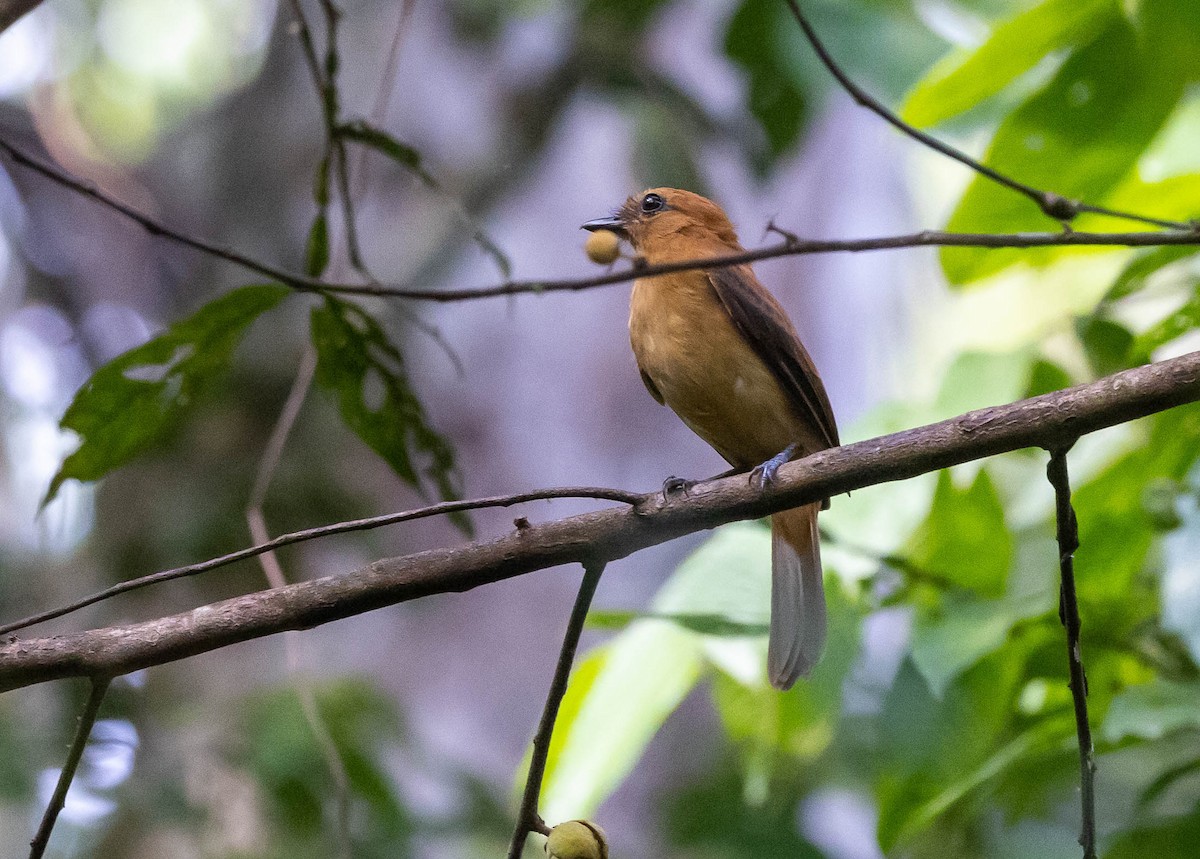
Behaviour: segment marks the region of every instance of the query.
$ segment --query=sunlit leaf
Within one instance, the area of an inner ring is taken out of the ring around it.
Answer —
[[[344,421],[361,439],[380,455],[405,482],[421,489],[422,475],[432,481],[443,499],[459,498],[453,449],[448,441],[430,426],[423,407],[410,385],[404,357],[377,321],[355,304],[329,297],[312,311],[312,337],[318,360],[316,377],[319,384],[335,395]]]
[[[985,42],[973,50],[958,50],[940,61],[911,92],[903,108],[902,117],[915,126],[931,126],[971,109],[1000,92],[1003,88],[1054,51],[1085,44],[1095,37],[1112,18],[1120,14],[1119,4],[1113,0],[1045,0],[997,26]]]
[[[556,725],[543,793],[543,814],[556,820],[588,815],[626,777],[661,724],[699,680],[712,642],[737,644],[733,638],[703,634],[669,620],[640,618],[627,625],[611,642],[592,652],[575,670]],[[672,617],[703,617],[757,632],[748,651],[749,666],[741,663],[739,670],[766,681],[762,637],[769,612],[770,539],[768,531],[755,523],[735,523],[724,527],[679,566],[653,599],[650,615]]]
[[[695,635],[665,621],[645,620],[636,622],[614,640],[589,654],[574,672],[557,721],[541,795],[540,811],[547,820],[556,821],[592,816],[598,806],[628,775],[661,725],[698,681],[703,662],[701,644]]]
[[[1141,41],[1134,27],[1124,17],[1115,17],[1098,37],[1074,53],[1048,84],[1010,114],[999,127],[984,160],[989,165],[1035,187],[1047,189],[1067,197],[1100,201],[1129,171],[1177,103],[1183,88],[1183,76],[1176,64],[1163,61],[1156,51]],[[982,177],[975,177],[949,221],[947,229],[974,232],[1004,232],[1047,229],[1053,225],[1030,200]],[[1044,264],[1064,250],[1000,250],[944,248],[940,256],[950,282],[964,285],[1019,261],[1032,265]]]
[[[1154,351],[1200,326],[1200,286],[1182,306],[1139,335],[1133,340],[1130,349],[1134,362],[1141,363],[1149,361]]]
[[[42,505],[53,499],[64,480],[94,481],[161,443],[210,385],[227,371],[233,351],[252,322],[279,303],[290,290],[280,285],[246,286],[214,300],[189,317],[172,325],[167,331],[99,368],[77,393],[60,424],[80,436],[80,446],[67,457],[51,482]]]
[[[1162,247],[1148,249],[1138,253],[1121,271],[1104,297],[1104,302],[1113,302],[1132,294],[1142,289],[1150,279],[1164,269],[1198,253],[1196,247],[1167,245]],[[1200,188],[1200,177],[1195,182]]]
[[[688,630],[702,634],[723,637],[738,637],[766,635],[769,628],[766,623],[749,623],[733,621],[719,614],[635,612],[631,611],[591,611],[586,619],[588,628],[616,631],[623,629],[639,619],[654,619],[672,622]]]
[[[843,685],[860,650],[861,609],[850,600],[837,580],[832,579],[827,583],[828,635],[824,655],[809,677],[799,680],[791,690],[781,694],[759,677],[752,682],[722,672],[714,685],[714,700],[727,733],[742,748],[744,764],[751,779],[755,768],[763,767],[765,776],[782,755],[811,759],[827,750],[837,731],[842,713]]]

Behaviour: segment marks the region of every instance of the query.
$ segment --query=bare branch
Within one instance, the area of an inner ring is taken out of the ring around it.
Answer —
[[[1078,527],[1072,503],[1066,454],[1071,442],[1051,449],[1051,457],[1047,467],[1047,476],[1054,488],[1056,501],[1056,531],[1059,554],[1061,584],[1060,591],[1060,619],[1066,630],[1068,663],[1080,757],[1082,822],[1079,842],[1084,851],[1084,859],[1096,859],[1095,802],[1095,778],[1096,766],[1087,708],[1088,685],[1082,659],[1080,640],[1081,623],[1076,593],[1073,557],[1079,546]]]
[[[790,236],[783,242],[735,254],[665,264],[637,266],[589,278],[513,281],[485,287],[441,290],[415,289],[397,285],[335,283],[294,273],[174,229],[112,197],[90,183],[80,179],[0,138],[0,149],[16,163],[115,210],[155,235],[232,263],[297,290],[445,302],[563,291],[575,291],[627,282],[637,278],[690,270],[728,266],[787,256],[842,252],[858,252],[939,246],[997,248],[1066,247],[1075,246],[1146,247],[1169,245],[1200,245],[1200,228],[1194,225],[1184,230],[1097,233],[1066,231],[1038,233],[994,234],[960,233],[930,230],[891,236],[842,240],[807,240]]]
[[[693,485],[686,496],[644,495],[633,508],[607,509],[522,528],[492,541],[381,560],[353,573],[326,577],[227,600],[147,622],[39,639],[13,639],[0,647],[0,692],[65,677],[121,674],[292,629],[305,629],[393,604],[438,593],[459,592],[540,569],[573,563],[615,560],[652,545],[735,520],[755,518],[883,482],[893,481],[1026,447],[1056,448],[1084,434],[1200,399],[1200,351],[1118,373],[1098,381],[1006,405],[983,409],[938,423],[821,452],[782,467],[775,485],[763,493],[740,475]]]
[[[2,33],[19,19],[40,5],[43,0],[0,0],[0,33]]]
[[[549,828],[538,813],[538,802],[555,724],[560,706],[567,689],[570,674],[589,608],[605,566],[603,562],[584,563],[584,573],[570,617],[536,734],[533,741],[529,770],[514,832],[509,846],[508,859],[520,859],[529,831],[549,834]]]
[[[92,677],[90,694],[80,718],[68,755],[38,829],[30,844],[29,859],[39,859],[43,856],[56,821],[65,804],[68,792],[82,758],[87,742],[110,683],[108,676]]]
[[[285,546],[333,535],[360,531],[435,516],[486,508],[503,507],[534,501],[573,498],[605,500],[633,505],[641,503],[646,497],[637,493],[601,487],[562,487],[507,495],[457,501],[441,502],[412,510],[327,525],[281,535],[263,543],[201,562],[151,574],[117,584],[67,605],[52,609],[0,626],[0,636],[72,613],[85,607],[128,592],[152,585],[205,572],[269,552]]]
[[[854,82],[831,56],[802,11],[797,0],[786,0],[794,16],[822,63],[858,104],[874,113],[909,137],[942,154],[967,166],[979,174],[1032,200],[1047,216],[1066,223],[1074,219],[1078,214],[1086,212],[1177,230],[1192,230],[1196,225],[1120,211],[1072,200],[1055,193],[1034,188],[992,168],[972,158],[960,150],[907,123]]]

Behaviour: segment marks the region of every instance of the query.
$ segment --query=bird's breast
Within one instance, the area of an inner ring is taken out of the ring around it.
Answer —
[[[804,432],[779,383],[738,332],[703,273],[696,272],[635,281],[631,300],[630,327],[631,344],[639,366],[653,383],[669,407],[732,465],[748,468],[770,458],[794,442],[804,442]]]

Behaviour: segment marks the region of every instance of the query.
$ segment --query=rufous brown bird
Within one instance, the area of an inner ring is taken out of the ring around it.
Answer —
[[[629,325],[632,348],[645,386],[658,402],[667,405],[735,469],[752,469],[766,485],[785,461],[839,444],[833,411],[820,376],[779,302],[759,283],[748,264],[637,278],[633,284]],[[768,667],[770,681],[779,689],[789,689],[800,675],[808,675],[822,653],[827,630],[817,526],[819,502],[772,515],[772,591]],[[744,250],[725,212],[710,200],[686,190],[655,188],[629,199],[613,216],[584,223],[586,230],[611,230],[629,241],[636,253],[650,265],[726,255]]]

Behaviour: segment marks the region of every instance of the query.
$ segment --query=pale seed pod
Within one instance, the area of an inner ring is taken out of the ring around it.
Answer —
[[[620,239],[617,234],[609,230],[598,230],[589,234],[585,244],[585,251],[590,260],[598,264],[605,265],[613,263],[619,256]]]
[[[545,845],[545,851],[551,859],[608,859],[608,847],[606,837],[603,831],[598,825],[586,820],[573,820],[558,824],[552,828]]]

